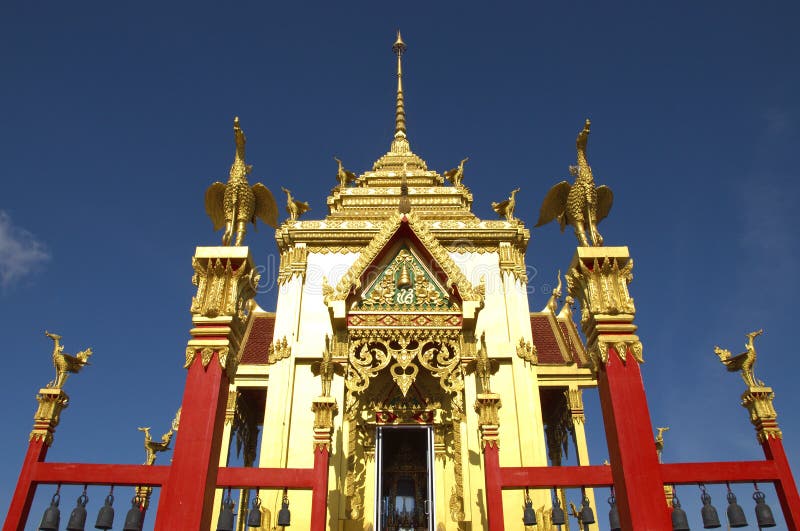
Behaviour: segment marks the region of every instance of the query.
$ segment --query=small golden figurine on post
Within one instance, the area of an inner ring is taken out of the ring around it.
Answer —
[[[720,348],[719,346],[715,346],[714,351],[729,372],[733,372],[740,371],[745,384],[749,387],[763,387],[764,383],[755,377],[753,370],[757,355],[754,345],[754,339],[763,333],[763,328],[745,335],[748,339],[745,345],[746,349],[745,352],[733,357],[730,350]]]
[[[491,207],[499,216],[503,217],[510,222],[515,220],[514,214],[515,204],[515,196],[521,189],[517,188],[512,190],[510,196],[507,200],[499,202],[492,202]]]
[[[287,196],[286,210],[289,216],[289,221],[296,221],[301,215],[310,210],[309,204],[295,199],[292,195],[290,190],[282,186],[282,190]]]
[[[213,223],[215,231],[225,226],[222,242],[224,246],[231,245],[234,230],[236,234],[234,246],[242,245],[246,230],[246,224],[251,221],[255,227],[256,218],[273,227],[277,227],[277,205],[272,193],[261,183],[257,183],[251,187],[246,177],[252,170],[252,165],[245,164],[245,150],[246,138],[239,124],[239,117],[234,118],[234,132],[236,147],[234,162],[231,166],[228,183],[215,182],[207,190],[205,198],[205,209]]]
[[[54,341],[54,347],[52,355],[53,364],[56,371],[56,378],[47,384],[45,388],[54,389],[62,389],[69,373],[78,373],[84,366],[89,364],[88,360],[92,353],[92,349],[88,348],[79,352],[74,356],[63,353],[64,347],[60,342],[63,336],[45,331],[45,335]]]
[[[577,155],[577,166],[570,166],[570,172],[575,178],[575,182],[571,185],[566,181],[562,181],[551,188],[541,205],[539,220],[535,226],[539,227],[558,218],[562,232],[567,225],[571,225],[574,229],[581,246],[588,247],[590,238],[592,246],[603,246],[603,239],[597,228],[597,224],[608,215],[613,203],[613,193],[606,185],[596,187],[592,171],[587,159],[586,152],[587,142],[591,123],[587,118],[583,130],[579,133],[576,141]],[[589,240],[586,235],[586,225],[588,225]]]
[[[338,163],[337,175],[337,179],[339,183],[337,189],[342,190],[349,184],[355,182],[357,178],[356,174],[352,172],[345,169],[341,160],[334,156],[334,160]]]
[[[469,156],[460,161],[458,166],[454,168],[444,172],[444,177],[451,182],[455,187],[461,186],[463,178],[464,168],[465,163],[469,160]]]

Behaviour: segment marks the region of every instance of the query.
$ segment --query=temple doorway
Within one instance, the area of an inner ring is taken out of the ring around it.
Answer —
[[[433,432],[430,426],[385,426],[377,428],[376,447],[377,486],[376,520],[379,524],[379,531],[433,531],[435,522],[434,514],[433,461]]]

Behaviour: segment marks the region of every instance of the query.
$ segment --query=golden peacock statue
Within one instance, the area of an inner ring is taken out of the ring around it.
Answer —
[[[755,377],[753,369],[757,356],[756,350],[754,346],[754,339],[763,333],[763,328],[745,335],[748,339],[745,345],[746,351],[736,356],[732,356],[731,351],[715,346],[714,351],[729,372],[733,372],[740,371],[745,384],[749,387],[762,387],[766,385]]]
[[[603,239],[597,228],[597,224],[608,215],[613,203],[613,193],[606,185],[596,187],[593,175],[586,156],[587,143],[591,122],[587,119],[583,129],[579,133],[576,140],[577,156],[577,166],[570,166],[570,172],[575,178],[575,182],[571,185],[565,180],[553,186],[547,194],[541,206],[539,220],[535,226],[538,227],[558,218],[562,232],[568,224],[573,227],[581,246],[587,247],[591,245],[603,246]],[[588,225],[589,239],[585,236]]]
[[[517,188],[512,190],[510,196],[507,200],[499,202],[491,202],[492,209],[499,215],[506,218],[506,220],[510,222],[515,220],[514,214],[515,204],[515,196],[521,189]]]
[[[290,221],[296,221],[301,215],[310,210],[309,203],[297,200],[292,196],[291,191],[286,188],[282,187],[282,191],[287,195],[287,201],[286,208]]]
[[[454,168],[444,172],[444,177],[450,181],[451,181],[454,186],[460,186],[462,182],[463,178],[464,170],[464,164],[470,159],[467,157],[460,161],[458,166]]]
[[[64,347],[60,342],[63,336],[45,331],[45,335],[54,341],[54,347],[52,355],[53,364],[56,371],[56,378],[45,386],[48,388],[62,389],[69,373],[78,373],[84,366],[89,364],[88,360],[92,353],[92,349],[88,348],[79,352],[74,356],[63,353]]]
[[[255,227],[256,218],[273,227],[277,227],[277,205],[272,193],[261,183],[257,183],[251,187],[246,177],[252,170],[252,165],[245,164],[245,150],[246,138],[239,124],[239,117],[234,117],[234,135],[236,147],[234,161],[231,167],[228,183],[215,182],[207,190],[205,198],[205,209],[213,223],[215,231],[225,226],[225,231],[222,238],[223,245],[231,245],[234,231],[236,235],[233,245],[241,246],[246,232],[246,224],[251,221]]]

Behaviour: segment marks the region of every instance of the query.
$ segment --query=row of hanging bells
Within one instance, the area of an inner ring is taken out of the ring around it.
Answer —
[[[86,506],[89,500],[85,488],[83,492],[77,499],[76,506],[72,511],[66,529],[68,531],[85,531],[87,513]],[[38,529],[42,531],[58,531],[60,523],[60,512],[59,508],[60,498],[60,486],[51,500],[50,506],[46,509]],[[132,506],[126,516],[123,531],[142,531],[144,515],[142,509],[142,500],[136,495],[132,501]],[[104,505],[99,510],[95,524],[95,529],[107,530],[112,529],[115,515],[113,505],[114,499],[113,490],[105,499]]]

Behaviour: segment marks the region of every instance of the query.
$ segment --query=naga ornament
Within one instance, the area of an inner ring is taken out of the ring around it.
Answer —
[[[255,227],[256,218],[273,227],[277,227],[277,205],[272,193],[261,183],[257,183],[251,187],[246,177],[252,170],[252,165],[245,164],[245,150],[246,138],[239,124],[239,117],[234,117],[234,135],[236,147],[234,162],[231,166],[228,183],[215,182],[207,190],[205,200],[206,211],[213,223],[215,231],[225,226],[225,231],[222,238],[223,245],[230,245],[235,231],[235,240],[233,245],[238,246],[242,245],[246,231],[246,224],[251,221]]]
[[[603,239],[597,228],[597,224],[608,215],[613,203],[613,193],[606,185],[596,187],[591,168],[588,163],[586,152],[587,142],[590,131],[590,122],[587,118],[584,127],[577,137],[576,143],[577,153],[577,165],[569,168],[570,172],[575,178],[575,182],[571,185],[566,181],[562,181],[551,188],[543,201],[536,228],[558,218],[562,232],[568,224],[572,226],[581,246],[591,246],[603,246]],[[588,240],[586,233],[587,227],[589,234]]]

